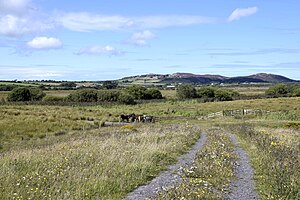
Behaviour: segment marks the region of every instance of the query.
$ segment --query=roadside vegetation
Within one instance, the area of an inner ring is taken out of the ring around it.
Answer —
[[[234,145],[232,144],[227,135],[223,130],[216,128],[207,130],[207,140],[206,144],[202,150],[198,153],[197,157],[192,166],[184,170],[185,174],[183,177],[183,182],[178,186],[168,191],[160,193],[157,199],[162,199],[160,200],[169,199],[223,199],[225,194],[229,194],[230,184],[234,177],[234,169],[237,156],[234,151],[235,151]]]
[[[259,126],[255,126],[247,124],[240,124],[236,125],[230,126],[230,130],[239,136],[244,148],[247,150],[250,156],[255,172],[256,187],[261,199],[300,199],[300,173],[299,169],[300,161],[300,150],[299,152],[300,137],[299,128],[295,129],[285,128],[268,128]]]

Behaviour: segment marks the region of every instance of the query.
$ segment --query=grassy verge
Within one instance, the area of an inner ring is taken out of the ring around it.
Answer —
[[[199,138],[199,131],[197,128],[182,126],[167,126],[133,127],[128,125],[120,128],[114,128],[114,133],[110,128],[108,132],[93,131],[85,132],[79,132],[73,135],[64,135],[60,137],[66,137],[60,141],[55,140],[55,136],[43,139],[38,146],[37,142],[26,148],[15,149],[1,154],[0,165],[2,166],[0,172],[0,199],[49,199],[53,198],[58,199],[121,199],[129,192],[139,185],[145,183],[153,178],[170,163],[175,162],[177,156],[181,154]],[[51,142],[52,139],[56,141]]]
[[[292,131],[288,129],[280,129],[281,135],[278,129],[267,129],[263,128],[258,131],[258,127],[252,128],[254,127],[244,124],[239,125],[235,125],[231,127],[232,132],[237,134],[243,146],[248,152],[251,158],[251,161],[255,170],[255,177],[257,184],[257,190],[259,193],[261,199],[300,199],[300,173],[299,169],[300,163],[299,136],[299,132],[293,132],[289,138],[288,134]]]
[[[185,174],[183,178],[183,183],[177,187],[169,191],[163,192],[159,195],[158,199],[222,199],[222,194],[229,192],[229,186],[230,182],[234,177],[234,164],[237,158],[236,154],[234,152],[234,146],[230,141],[227,135],[220,129],[209,129],[208,132],[208,136],[206,144],[203,149],[203,150],[198,153],[197,158],[194,163],[190,168],[185,170]]]

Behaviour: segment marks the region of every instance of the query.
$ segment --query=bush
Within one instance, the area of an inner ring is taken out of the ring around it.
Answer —
[[[267,96],[274,97],[280,97],[287,96],[288,92],[288,87],[284,84],[277,84],[271,87],[265,92]]]
[[[67,98],[68,101],[79,102],[97,102],[98,98],[97,92],[96,90],[88,89],[81,89],[83,90],[79,90],[69,95]]]
[[[142,86],[137,85],[133,85],[125,89],[125,92],[132,96],[136,99],[141,100],[158,99],[162,99],[162,95],[161,93],[158,89],[154,88],[150,88],[148,89]]]
[[[146,91],[147,89],[145,87],[137,85],[132,85],[134,86],[131,86],[125,89],[125,90],[128,94],[132,96],[136,99],[146,99]]]
[[[11,91],[18,86],[14,85],[1,85],[0,87],[0,91]]]
[[[199,89],[198,88],[197,93],[198,97],[203,98],[214,98],[215,96],[216,89],[212,87],[203,87]]]
[[[291,96],[296,97],[300,97],[300,88],[294,88],[291,94]]]
[[[53,96],[49,95],[48,97],[48,95],[44,97],[43,100],[43,101],[48,102],[61,102],[65,100],[65,98],[63,97],[57,96]]]
[[[42,91],[42,90],[38,88],[33,88],[19,87],[14,89],[9,93],[9,94],[7,98],[8,101],[36,101],[40,100],[47,95]]]
[[[287,86],[288,88],[289,97],[290,96],[296,97],[300,96],[300,85],[296,83],[292,84],[291,84]]]
[[[154,88],[150,88],[146,90],[145,93],[145,99],[161,99],[163,98],[161,93],[158,89]]]
[[[31,99],[33,101],[38,101],[44,99],[42,98],[46,96],[46,94],[39,88],[30,88],[29,91],[30,89]]]
[[[186,84],[182,85],[179,85],[177,89],[177,93],[176,94],[179,99],[184,99],[195,98],[197,97],[197,93],[196,88],[191,85]]]
[[[60,87],[71,88],[75,88],[77,86],[76,83],[72,82],[64,82],[59,85]]]
[[[120,92],[121,91],[113,90],[101,90],[103,91],[98,91],[98,101],[105,102],[115,102],[119,100]]]
[[[118,87],[118,83],[114,81],[104,81],[103,84],[103,88],[110,89],[116,89]]]
[[[229,101],[233,100],[232,95],[233,94],[226,90],[217,90],[215,93],[215,99],[218,101]]]
[[[13,89],[9,94],[7,98],[8,101],[29,101],[31,100],[31,96],[30,91],[28,88],[20,87]]]
[[[121,93],[119,97],[119,102],[122,103],[129,105],[131,105],[135,104],[135,101],[133,96],[127,93]]]

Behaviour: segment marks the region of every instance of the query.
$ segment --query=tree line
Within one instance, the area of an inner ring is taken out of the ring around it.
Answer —
[[[159,89],[155,88],[147,88],[137,85],[132,86],[128,87],[121,90],[113,89],[98,90],[94,89],[79,89],[65,97],[54,96],[46,94],[41,87],[17,87],[12,90],[7,97],[7,101],[13,102],[24,101],[34,101],[57,102],[112,102],[128,104],[135,104],[139,100],[164,99]],[[222,88],[218,88],[209,86],[203,87],[197,89],[193,85],[183,84],[176,87],[176,94],[177,98],[182,100],[186,99],[201,98],[204,102],[221,101],[230,101],[240,96],[239,93],[235,91]],[[298,84],[291,84],[287,85],[283,84],[276,84],[268,89],[265,93],[266,97],[287,97],[300,96],[300,88]]]

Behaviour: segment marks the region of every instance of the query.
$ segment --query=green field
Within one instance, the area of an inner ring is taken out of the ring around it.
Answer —
[[[199,199],[221,198],[220,192],[228,191],[230,181],[236,179],[233,170],[233,163],[236,159],[232,145],[225,134],[226,130],[231,132],[238,137],[243,147],[248,153],[255,172],[254,176],[257,190],[261,199],[298,199],[300,191],[299,184],[300,176],[298,168],[300,161],[299,145],[300,141],[300,98],[294,98],[285,98],[246,100],[201,103],[197,100],[154,102],[134,105],[60,106],[26,105],[5,104],[0,106],[0,151],[1,155],[0,164],[0,199],[115,199],[122,199],[131,191],[138,186],[146,183],[156,176],[170,164],[176,162],[176,157],[185,152],[200,136],[202,131],[206,131],[208,135],[207,145],[198,154],[195,164],[199,171],[195,170],[185,178],[186,183],[179,186],[175,193],[161,194],[160,199],[173,199],[180,196],[188,198]],[[153,115],[157,119],[155,124],[129,124],[124,126],[108,127],[103,127],[103,121],[118,121],[121,113],[129,113]],[[207,118],[208,114],[232,109],[259,109],[265,111],[260,115],[252,114],[243,116],[239,115],[228,117],[219,116],[212,118]],[[65,96],[70,92],[51,91],[51,95],[58,95]],[[204,155],[216,155],[212,152],[218,152],[219,157],[210,159]],[[206,181],[204,185],[198,183],[200,179]]]

